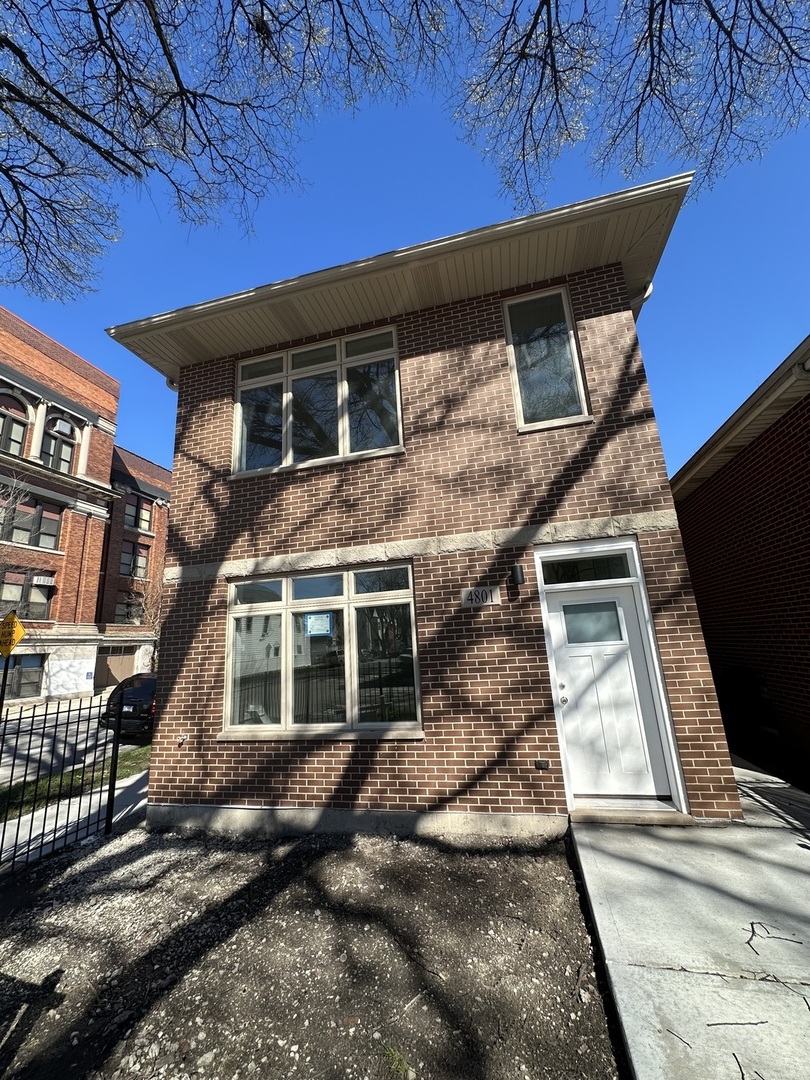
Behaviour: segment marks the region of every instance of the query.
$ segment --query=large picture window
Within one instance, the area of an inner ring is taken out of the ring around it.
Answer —
[[[510,356],[520,427],[558,424],[586,414],[585,395],[572,325],[565,293],[557,291],[537,295],[507,304],[506,313]]]
[[[238,470],[243,471],[299,465],[310,462],[389,450],[402,445],[397,366],[393,328],[360,337],[347,338],[242,363],[240,367]]]
[[[418,730],[419,722],[412,595],[409,567],[399,566],[293,576],[239,583],[232,586],[230,640],[230,728],[260,725],[293,734],[390,729],[406,732]]]

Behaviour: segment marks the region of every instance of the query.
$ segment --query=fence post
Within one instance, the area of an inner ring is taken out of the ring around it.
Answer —
[[[104,835],[109,835],[112,831],[114,811],[115,790],[117,781],[117,773],[124,694],[119,695],[116,706],[112,755],[110,763],[110,774],[107,801]]]

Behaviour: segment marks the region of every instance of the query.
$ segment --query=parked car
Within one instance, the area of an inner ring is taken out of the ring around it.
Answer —
[[[119,706],[121,710],[121,733],[129,735],[151,735],[154,725],[157,677],[153,674],[142,673],[128,677],[118,684],[111,693],[100,718],[100,726],[113,730],[116,724]]]

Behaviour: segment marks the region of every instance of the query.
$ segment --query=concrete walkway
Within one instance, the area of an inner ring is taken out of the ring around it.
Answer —
[[[796,1080],[810,1076],[810,796],[741,762],[736,772],[747,820],[726,828],[692,828],[583,824],[572,825],[574,842],[634,1075],[637,1080]]]
[[[5,829],[0,828],[0,867],[6,868],[14,861],[20,866],[73,843],[93,837],[103,831],[105,822],[107,791],[101,790],[72,799],[54,803],[48,808],[9,821]],[[113,808],[113,824],[134,815],[146,805],[149,772],[147,770],[117,783]]]

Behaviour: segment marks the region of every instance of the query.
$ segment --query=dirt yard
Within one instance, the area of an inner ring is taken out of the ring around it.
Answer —
[[[395,1080],[606,1080],[619,1077],[576,885],[561,840],[533,847],[484,840],[478,845],[359,836],[257,842],[150,833],[139,825],[118,835],[84,844],[25,871],[0,878],[0,1076],[22,1080],[165,1078],[169,1080]]]

